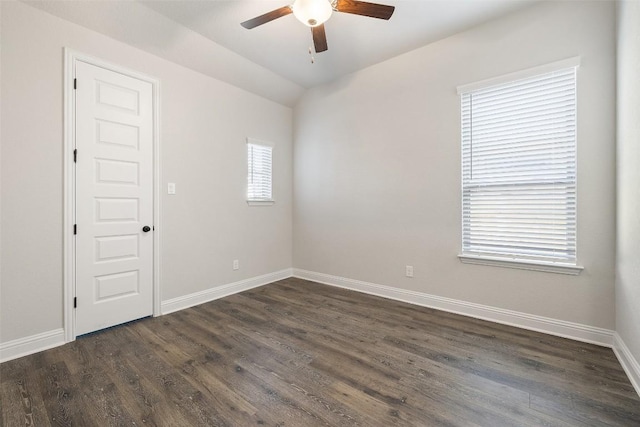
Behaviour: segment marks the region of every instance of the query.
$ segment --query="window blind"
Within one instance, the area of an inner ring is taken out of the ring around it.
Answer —
[[[576,264],[576,66],[565,69],[515,81],[461,93],[462,131],[462,191],[463,221],[462,254],[506,259]]]
[[[248,200],[253,201],[272,201],[272,147],[260,144],[248,143]]]

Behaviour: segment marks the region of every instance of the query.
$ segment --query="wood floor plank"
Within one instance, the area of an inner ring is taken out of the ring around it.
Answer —
[[[349,421],[352,417],[341,409],[339,402],[331,401],[318,392],[318,377],[309,378],[306,374],[310,372],[307,368],[308,360],[303,357],[301,363],[297,362],[300,356],[294,353],[290,355],[278,353],[280,346],[272,341],[255,339],[254,331],[228,326],[235,331],[232,339],[222,345],[228,349],[235,365],[235,371],[239,372],[243,370],[251,372],[255,377],[261,379],[263,383],[273,389],[277,389],[284,400],[295,407],[300,407],[298,400],[303,399],[311,406],[321,407],[322,414],[308,410],[308,414],[315,418],[317,423],[326,416],[331,419],[330,425],[354,425]],[[184,321],[189,324],[190,336],[199,340],[211,337],[208,331],[215,330],[215,324],[202,327],[185,317]],[[228,356],[224,350],[220,350],[222,354],[217,358],[218,366]],[[286,377],[293,372],[294,379],[287,381]],[[273,381],[281,383],[282,387],[274,387]],[[175,335],[172,340],[178,340],[186,338]],[[210,351],[210,349],[201,348],[190,354],[200,351]],[[314,393],[305,392],[307,389],[316,391]]]
[[[331,387],[336,395],[340,398],[343,403],[351,408],[355,411],[360,411],[364,406],[368,410],[362,413],[365,420],[363,426],[418,426],[425,425],[448,426],[465,425],[472,426],[477,425],[473,423],[462,424],[462,420],[457,413],[449,411],[442,411],[441,405],[435,405],[427,399],[421,401],[425,412],[416,416],[413,412],[391,406],[387,403],[368,393],[360,387],[337,381]]]
[[[222,419],[212,401],[200,390],[192,385],[184,376],[181,367],[171,365],[162,359],[160,355],[149,353],[139,356],[131,357],[132,365],[155,384],[156,388],[164,393],[168,399],[184,418],[184,422],[194,425],[226,426],[232,424]]]
[[[173,366],[180,366],[182,374],[193,386],[201,390],[210,399],[222,418],[234,419],[243,424],[255,424],[258,420],[255,416],[256,408],[249,402],[242,397],[232,388],[235,378],[231,379],[227,376],[228,381],[224,382],[220,377],[225,377],[224,372],[235,372],[235,361],[213,350],[209,342],[201,340],[202,338],[194,328],[190,327],[189,334],[181,333],[180,328],[176,329],[169,324],[165,324],[161,340],[164,351],[161,356],[165,361]],[[183,323],[181,329],[185,329]],[[142,329],[145,325],[139,325]]]
[[[40,377],[39,384],[50,423],[57,426],[71,426],[75,425],[98,426],[99,424],[97,419],[93,418],[91,413],[86,410],[81,394],[79,390],[79,385],[70,374],[64,362],[62,361],[42,368],[37,371]]]
[[[50,426],[42,398],[37,387],[36,387],[31,379],[25,376],[24,378],[10,381],[5,381],[0,384],[0,396],[2,396],[0,404],[0,411],[2,414],[0,421],[0,426]]]
[[[136,424],[136,420],[131,415],[123,404],[122,395],[114,383],[104,371],[105,370],[96,367],[90,371],[77,374],[75,380],[79,385],[82,394],[84,405],[83,411],[89,412],[98,425],[111,426],[131,426]]]
[[[114,351],[100,361],[109,367],[113,381],[122,397],[123,405],[134,418],[138,421],[138,425],[160,426],[165,425],[180,425],[184,420],[179,411],[176,411],[167,397],[163,392],[156,389],[153,383],[131,364],[130,352]],[[122,340],[118,340],[118,344],[122,345]]]
[[[83,336],[72,343],[0,365],[0,426],[103,426],[138,425],[161,426],[389,426],[640,426],[640,399],[610,349],[301,280],[290,278],[162,317],[149,318]]]

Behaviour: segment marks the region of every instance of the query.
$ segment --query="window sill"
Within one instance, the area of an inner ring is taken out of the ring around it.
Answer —
[[[276,202],[273,200],[247,200],[247,204],[250,206],[269,206],[274,204]]]
[[[585,267],[558,263],[549,263],[533,261],[516,260],[494,257],[461,254],[457,256],[461,262],[469,264],[484,265],[520,269],[546,272],[571,275],[579,275],[584,268]]]

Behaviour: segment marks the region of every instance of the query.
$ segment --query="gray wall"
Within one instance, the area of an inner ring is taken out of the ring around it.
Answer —
[[[618,119],[617,135],[618,139],[617,198],[617,253],[616,298],[616,330],[631,352],[636,361],[640,361],[640,170],[639,166],[640,158],[640,1],[625,1],[618,4],[618,103],[617,107]]]
[[[2,235],[0,326],[0,343],[62,327],[63,155],[63,46],[161,79],[162,209],[162,296],[164,300],[291,267],[292,179],[292,110],[288,108],[144,52],[21,3],[0,1],[2,12],[1,88],[3,109],[1,113]],[[269,207],[248,207],[245,201],[247,135],[276,143],[274,152],[276,205]],[[177,182],[177,195],[166,196],[166,182]],[[232,271],[232,259],[240,259],[240,271]]]
[[[418,49],[307,92],[294,110],[294,264],[297,268],[610,329],[614,329],[615,169],[615,4],[611,2],[546,2]],[[456,86],[576,56],[582,56],[578,77],[578,260],[586,269],[577,277],[558,274],[462,264],[458,259],[461,238],[460,163],[460,107]],[[404,265],[414,265],[415,278],[404,278]]]

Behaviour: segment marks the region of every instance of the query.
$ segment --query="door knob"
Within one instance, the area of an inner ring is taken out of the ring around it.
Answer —
[[[148,226],[144,226],[142,229],[143,233],[144,231],[145,233],[150,231],[152,229]]]

